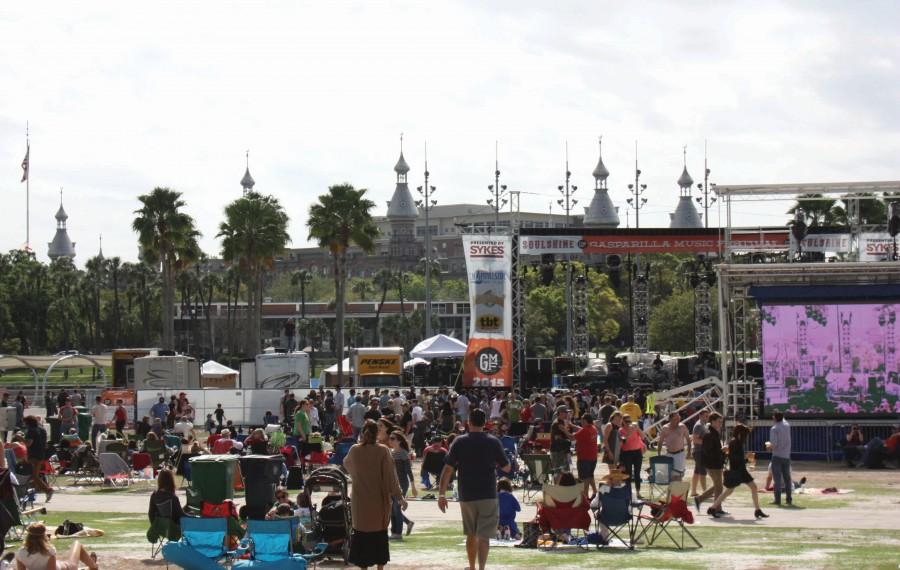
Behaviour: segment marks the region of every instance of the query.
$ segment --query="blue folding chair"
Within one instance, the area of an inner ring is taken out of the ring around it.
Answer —
[[[355,444],[352,442],[339,442],[334,445],[334,451],[329,459],[329,463],[332,464],[342,466],[344,459],[349,452],[350,448]]]
[[[249,560],[239,560],[233,564],[231,568],[271,568],[304,570],[307,566],[308,561],[320,559],[324,554],[328,544],[321,543],[317,545],[313,553],[307,554],[293,554],[294,536],[296,532],[296,519],[254,520],[250,519],[247,524],[247,535],[245,539],[250,556]]]
[[[226,536],[228,531],[226,518],[200,518],[183,516],[180,520],[182,539],[177,542],[169,542],[162,547],[163,558],[168,562],[189,570],[219,570],[219,561],[227,559],[228,555],[225,545]]]
[[[507,453],[517,457],[518,454],[517,443],[517,439],[509,435],[505,435],[500,438],[502,446]]]
[[[611,487],[607,493],[599,493],[600,509],[596,514],[597,526],[597,532],[600,533],[600,526],[605,527],[609,533],[605,544],[598,544],[598,548],[609,545],[610,537],[616,538],[630,549],[634,549],[634,538],[635,527],[631,509],[631,486],[627,484],[620,487]],[[623,537],[626,531],[627,535]]]
[[[675,472],[674,467],[674,459],[669,456],[660,455],[650,458],[649,474],[647,479],[649,486],[649,500],[667,502],[670,488]]]

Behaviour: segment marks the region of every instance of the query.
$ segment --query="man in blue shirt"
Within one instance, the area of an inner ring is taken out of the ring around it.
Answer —
[[[164,424],[169,411],[169,408],[165,401],[164,397],[160,397],[158,402],[151,408],[150,412],[151,418],[158,419]]]
[[[499,439],[483,431],[487,416],[482,409],[473,409],[469,416],[469,432],[456,438],[448,451],[441,476],[438,505],[442,513],[447,511],[446,491],[453,474],[458,470],[459,500],[470,570],[475,570],[476,558],[479,570],[484,570],[489,551],[490,539],[496,536],[499,514],[496,486],[496,471],[498,467],[507,473],[512,469]]]
[[[774,483],[774,505],[780,505],[782,489],[784,489],[787,505],[792,505],[791,459],[791,438],[790,427],[782,412],[773,412],[774,423],[770,430],[770,443],[772,456],[771,465]]]

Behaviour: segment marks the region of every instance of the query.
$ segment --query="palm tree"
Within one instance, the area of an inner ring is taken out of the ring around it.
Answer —
[[[283,251],[290,238],[287,232],[288,217],[277,199],[272,196],[265,196],[250,191],[246,195],[230,203],[225,210],[226,220],[220,224],[220,230],[217,236],[222,238],[222,257],[232,263],[236,263],[241,271],[248,277],[248,332],[249,348],[254,351],[261,350],[261,315],[264,269],[271,267],[275,257]]]
[[[342,184],[329,187],[328,193],[319,196],[319,202],[310,206],[307,224],[309,229],[309,239],[315,239],[321,247],[327,247],[333,258],[333,271],[335,287],[336,307],[335,337],[338,360],[338,378],[342,377],[343,370],[344,338],[343,324],[346,280],[345,269],[347,250],[352,245],[359,246],[365,253],[373,252],[379,231],[373,220],[370,212],[374,205],[372,201],[365,198],[366,189],[357,190],[351,184]]]
[[[802,208],[804,212],[806,220],[805,221],[810,227],[834,225],[836,221],[834,209],[836,204],[836,200],[824,197],[820,194],[805,194],[798,197],[799,201],[786,212],[790,214],[795,214],[798,208]],[[791,225],[792,221],[787,224]]]
[[[291,274],[291,286],[300,286],[301,310],[301,318],[305,318],[306,288],[312,281],[313,277],[312,272],[304,268],[302,268],[295,271]]]
[[[361,301],[366,301],[368,295],[372,293],[372,286],[371,282],[365,279],[361,278],[354,281],[351,287],[351,291],[358,296]]]
[[[345,334],[347,338],[347,345],[351,348],[355,346],[359,346],[359,338],[362,332],[362,327],[357,319],[352,318],[346,320],[344,325],[345,327]]]
[[[376,322],[376,339],[379,346],[382,346],[382,340],[380,315],[387,296],[388,291],[391,287],[393,282],[393,274],[390,269],[382,268],[377,272],[373,278],[373,283],[381,292],[381,298],[376,310],[375,320]]]
[[[200,275],[200,269],[198,264],[197,271],[199,276],[198,283],[198,293],[205,317],[206,323],[209,355],[211,359],[216,354],[213,327],[211,313],[211,307],[215,293],[223,288],[222,279],[217,275],[208,271]]]
[[[401,270],[399,270],[395,276],[395,284],[398,290],[399,299],[400,303],[401,315],[404,319],[406,317],[404,295],[403,288],[405,284],[409,284],[410,280],[409,275]]]
[[[142,207],[134,212],[138,216],[133,220],[132,227],[137,234],[144,258],[148,263],[161,266],[162,276],[162,348],[170,350],[174,348],[174,326],[175,280],[177,274],[198,257],[200,251],[196,241],[200,234],[195,227],[193,218],[182,210],[185,205],[180,192],[158,187],[149,194],[139,196]]]

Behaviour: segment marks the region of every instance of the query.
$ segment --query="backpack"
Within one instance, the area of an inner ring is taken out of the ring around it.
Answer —
[[[84,529],[84,525],[80,523],[73,522],[67,519],[62,524],[58,526],[56,530],[56,534],[60,536],[70,536],[82,531]]]

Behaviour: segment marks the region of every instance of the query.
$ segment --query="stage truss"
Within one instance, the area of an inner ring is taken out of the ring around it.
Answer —
[[[757,346],[760,339],[760,326],[756,301],[748,294],[751,286],[820,286],[900,284],[900,262],[851,262],[847,263],[800,263],[747,265],[721,264],[717,266],[720,343],[722,350],[721,374],[723,383],[726,418],[751,421],[756,418],[760,399],[759,383],[747,373],[747,363],[758,356]]]

